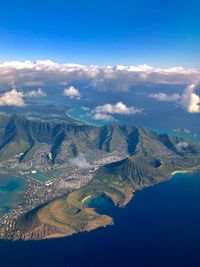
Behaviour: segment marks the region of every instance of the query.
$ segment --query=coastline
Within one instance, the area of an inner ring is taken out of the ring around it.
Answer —
[[[44,214],[43,218],[46,218],[40,220],[41,225],[41,229],[40,234],[36,229],[30,230],[23,236],[19,236],[19,239],[29,239],[39,240],[49,238],[53,238],[52,236],[60,237],[67,236],[71,235],[71,233],[76,233],[84,231],[90,231],[98,228],[103,226],[107,226],[112,221],[113,225],[113,218],[106,215],[96,213],[97,216],[92,220],[90,214],[90,210],[83,205],[86,200],[92,197],[93,193],[95,195],[97,190],[96,185],[85,192],[89,194],[82,195],[79,200],[80,200],[80,206],[78,206],[78,212],[82,211],[86,212],[86,216],[87,220],[84,226],[79,223],[82,223],[82,218],[78,218],[77,220],[79,224],[78,227],[72,228],[74,231],[68,229],[63,230],[63,227],[59,226],[49,223]],[[176,164],[172,165],[169,164],[163,171],[155,171],[149,174],[144,172],[143,178],[134,183],[121,183],[121,196],[118,198],[116,193],[110,194],[111,201],[113,196],[114,201],[113,201],[116,206],[120,208],[124,208],[132,199],[134,195],[137,190],[142,190],[148,187],[153,186],[160,183],[168,181],[175,175],[179,173],[190,173],[199,168],[198,166],[192,168],[188,168],[189,164],[184,161],[185,164],[180,165]],[[66,229],[70,225],[68,220],[63,220],[63,224]],[[129,175],[130,175],[131,181],[135,179],[135,175],[132,171]],[[106,188],[103,187],[99,189],[101,193],[106,193]],[[175,165],[182,166],[183,170],[176,170]],[[144,163],[143,165],[138,165],[141,170],[145,169]],[[75,109],[71,109],[65,112],[66,116],[71,117],[68,114],[69,111]],[[79,119],[74,119],[72,115],[71,118],[81,123],[84,123]],[[119,177],[123,180],[124,172],[122,172]],[[16,227],[13,231],[13,235],[17,234],[16,233]],[[191,165],[195,165],[196,161],[194,162],[191,161]],[[109,182],[105,182],[106,186],[109,186]],[[92,127],[92,123],[83,122],[86,124],[90,124]],[[73,218],[72,223],[72,227],[75,221],[76,222]],[[64,206],[62,204],[60,210],[62,210]],[[107,220],[102,220],[103,218],[107,217]],[[51,204],[55,202],[50,201]],[[55,212],[55,216],[57,216],[56,212]],[[67,214],[65,211],[63,214]],[[100,180],[100,185],[102,183]],[[56,209],[52,210],[57,211]]]
[[[200,166],[196,166],[198,167],[195,167],[189,170],[178,170],[174,171],[165,177],[161,180],[157,182],[155,182],[151,184],[140,186],[131,192],[131,194],[129,198],[125,198],[127,199],[122,203],[119,204],[119,207],[122,208],[123,208],[133,199],[134,195],[135,192],[141,190],[141,191],[149,187],[151,187],[159,184],[162,183],[170,181],[173,177],[174,176],[177,174],[182,173],[192,173],[196,170],[200,169]]]
[[[65,112],[65,115],[72,119],[76,121],[90,126],[101,127],[104,125],[106,125],[110,124],[105,121],[102,121],[102,125],[99,125],[97,122],[99,121],[96,121],[96,124],[94,121],[94,123],[83,120],[80,119],[82,118],[77,118],[69,114],[67,114],[71,111],[75,110],[75,108],[72,108],[68,110]]]
[[[180,173],[191,173],[196,169],[198,168],[195,168],[191,170],[178,170],[171,173],[171,176],[173,176]]]
[[[101,127],[98,125],[96,125],[88,122],[80,119],[81,118],[77,118],[67,113],[74,110],[76,108],[71,108],[73,109],[70,109],[67,111],[65,113],[66,116],[80,123],[81,123],[92,126]]]
[[[115,207],[113,213],[110,212],[113,208],[108,206],[107,209],[113,216],[114,220],[114,225],[108,225],[91,232],[87,231],[74,234],[67,238],[63,237],[57,238],[52,236],[50,239],[42,240],[39,242],[32,241],[24,242],[23,240],[16,242],[8,242],[1,239],[2,258],[3,266],[14,266],[16,261],[20,262],[20,255],[25,253],[23,267],[27,267],[27,259],[36,266],[44,264],[44,258],[48,260],[51,267],[59,265],[59,259],[63,259],[63,267],[68,263],[72,267],[82,266],[89,267],[87,263],[100,267],[105,265],[109,262],[121,266],[128,266],[136,262],[136,266],[144,262],[144,266],[148,266],[149,262],[149,257],[144,257],[148,251],[149,256],[153,255],[153,260],[158,257],[158,250],[168,260],[165,267],[169,267],[171,263],[174,263],[174,256],[173,251],[177,249],[181,249],[181,254],[178,254],[177,263],[182,257],[182,252],[188,249],[191,253],[187,253],[188,259],[194,255],[190,249],[194,236],[199,243],[199,236],[196,231],[198,227],[200,219],[195,220],[195,213],[200,205],[200,201],[194,201],[200,198],[198,190],[200,187],[200,170],[195,175],[185,174],[176,175],[169,183],[159,185],[155,187],[148,188],[142,192],[138,192],[134,193],[134,199],[122,210]],[[192,215],[195,221],[194,228],[189,228],[193,232],[187,238],[187,242],[182,242],[182,235],[183,231],[187,231],[188,223],[190,227],[194,224],[193,220],[189,217],[184,218],[186,214],[184,210],[191,207],[195,202],[196,208],[192,210]],[[162,237],[163,242],[161,247],[157,238],[158,232]],[[166,250],[166,239],[170,242],[170,251]],[[178,243],[172,243],[169,241],[179,236]],[[161,261],[159,261],[155,267],[160,267]],[[170,228],[170,232],[162,230]],[[165,211],[167,206],[170,210]],[[155,246],[150,245],[153,241]],[[100,264],[97,258],[101,259]],[[199,253],[197,248],[195,253]],[[151,264],[154,266],[155,261]],[[199,258],[199,254],[195,257]],[[195,190],[195,195],[192,191]],[[157,248],[155,254],[155,247]],[[39,258],[37,260],[36,254]],[[188,191],[187,197],[185,197]],[[13,257],[8,256],[13,255]]]
[[[147,185],[143,186],[140,186],[134,190],[130,192],[128,193],[130,193],[129,197],[126,198],[123,203],[119,203],[119,204],[115,206],[118,206],[120,208],[125,208],[128,203],[132,200],[134,201],[133,198],[134,198],[134,194],[136,191],[143,190],[149,187],[153,186],[166,182],[170,181],[173,177],[174,176],[179,173],[191,173],[200,168],[199,166],[197,167],[195,167],[190,170],[180,170],[174,171],[166,177],[164,177],[161,181],[152,183],[152,184]],[[106,227],[110,225],[114,225],[114,220],[111,216],[110,218],[112,218],[112,223],[109,223],[104,225],[98,226],[94,228],[87,230],[80,231],[73,234],[78,234],[78,233],[86,231],[89,232],[97,229],[101,227]],[[89,198],[92,196],[89,196],[85,198]],[[106,214],[105,216],[107,216]]]
[[[114,225],[114,219],[110,216],[108,216],[104,214],[98,214],[101,216],[94,223],[94,221],[90,223],[84,228],[76,232],[67,234],[65,233],[52,233],[48,236],[37,239],[32,238],[30,239],[28,236],[20,238],[23,241],[33,240],[34,241],[38,241],[46,239],[50,239],[67,237],[76,234],[83,232],[89,232],[97,229],[102,227],[106,227],[110,225]],[[142,190],[152,186],[154,186],[161,183],[166,182],[172,179],[174,175],[178,174],[179,173],[190,173],[197,169],[199,169],[199,166],[189,170],[180,170],[174,171],[168,175],[166,176],[161,180],[157,182],[155,182],[151,184],[145,185],[141,185],[134,189],[127,192],[127,196],[124,200],[123,202],[117,204],[118,208],[125,208],[125,207],[134,197],[134,193],[138,190]],[[89,195],[82,200],[83,202],[92,197]],[[10,241],[20,240],[19,239],[12,239],[8,239]],[[92,210],[96,213],[95,209],[89,209]],[[2,240],[6,240],[7,239],[2,239]]]
[[[67,110],[65,113],[66,116],[76,121],[81,123],[85,123],[87,125],[92,125],[93,127],[93,125],[88,123],[88,122],[83,121],[74,117],[67,113],[74,110],[74,108],[71,109]]]

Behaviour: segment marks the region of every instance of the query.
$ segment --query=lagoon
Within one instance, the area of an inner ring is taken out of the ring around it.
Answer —
[[[23,195],[25,191],[25,182],[22,178],[6,174],[0,174],[0,217],[4,215],[6,213],[18,206],[23,200]]]

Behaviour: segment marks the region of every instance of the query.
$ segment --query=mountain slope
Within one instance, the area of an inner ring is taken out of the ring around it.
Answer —
[[[166,134],[158,134],[141,127],[109,125],[101,127],[97,127],[86,125],[78,125],[71,123],[52,123],[41,121],[30,120],[20,115],[13,116],[3,121],[1,130],[0,143],[0,152],[8,157],[12,156],[16,153],[21,153],[20,161],[33,160],[34,151],[44,143],[49,146],[49,151],[52,156],[49,164],[57,164],[62,163],[80,153],[89,154],[94,158],[98,151],[109,154],[116,153],[123,156],[121,160],[100,167],[96,172],[94,178],[81,188],[66,195],[29,212],[18,219],[13,237],[13,239],[38,239],[65,236],[81,231],[93,229],[108,224],[112,223],[112,218],[106,215],[99,214],[88,206],[86,199],[98,196],[109,198],[115,205],[124,206],[130,199],[135,190],[168,179],[172,172],[177,171],[191,170],[200,165],[200,147],[199,143],[195,143],[184,139],[180,137],[170,136]],[[0,156],[2,161],[4,156]]]

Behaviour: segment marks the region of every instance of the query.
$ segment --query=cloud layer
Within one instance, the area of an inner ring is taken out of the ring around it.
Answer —
[[[199,107],[200,98],[195,91],[197,85],[200,81],[200,70],[192,68],[175,67],[171,68],[157,68],[145,65],[133,66],[125,66],[121,65],[113,66],[104,66],[84,65],[67,63],[61,64],[48,60],[39,60],[34,62],[28,61],[21,62],[17,61],[4,62],[0,63],[0,90],[4,91],[11,84],[16,84],[18,88],[37,86],[46,86],[54,84],[61,86],[68,84],[80,84],[86,88],[101,91],[118,91],[127,92],[136,85],[151,84],[179,84],[187,87],[182,94],[167,94],[162,92],[154,94],[149,94],[149,97],[153,98],[159,101],[175,102],[191,113],[196,113],[200,112],[200,105]],[[23,106],[25,97],[35,97],[44,96],[45,92],[41,89],[35,90],[27,93],[19,92],[14,88],[9,92],[5,93],[0,96],[0,105],[8,105]],[[113,120],[112,114],[126,114],[130,112],[133,114],[140,112],[136,109],[128,110],[123,103],[120,102],[115,105],[107,104],[97,108],[92,114],[95,119],[99,119],[103,118],[107,120]],[[75,87],[71,86],[63,90],[64,95],[71,98],[80,99],[82,93]]]
[[[73,82],[84,81],[87,86],[94,89],[107,91],[108,90],[127,91],[136,84],[144,83],[165,84],[187,84],[196,83],[199,81],[200,71],[196,69],[179,67],[169,68],[157,68],[145,65],[133,66],[124,66],[120,65],[114,66],[95,66],[91,65],[89,66],[69,63],[61,64],[48,60],[43,61],[39,60],[35,62],[27,61],[22,62],[16,61],[4,62],[0,63],[0,89],[14,81],[18,87],[27,86],[31,86],[35,85],[39,86],[52,84],[53,81],[59,84],[73,84]]]

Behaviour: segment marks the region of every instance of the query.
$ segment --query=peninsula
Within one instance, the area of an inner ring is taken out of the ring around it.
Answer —
[[[115,205],[122,207],[130,200],[136,190],[167,180],[175,171],[190,171],[200,165],[200,144],[186,140],[181,137],[164,134],[158,134],[142,127],[122,125],[109,125],[97,127],[80,123],[71,119],[67,120],[56,118],[56,120],[41,119],[25,114],[1,114],[0,119],[0,172],[18,176],[25,180],[27,184],[23,202],[19,206],[0,218],[0,238],[12,240],[37,240],[49,238],[68,236],[81,231],[87,231],[113,223],[113,219],[109,215],[99,213],[87,205],[88,199],[99,196],[108,198]]]

